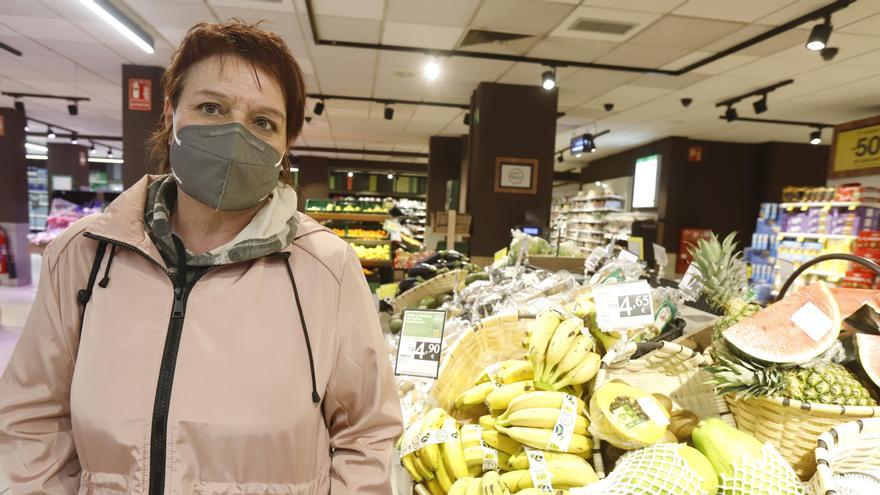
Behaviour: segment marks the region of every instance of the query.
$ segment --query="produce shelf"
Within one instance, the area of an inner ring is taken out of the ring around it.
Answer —
[[[425,199],[427,194],[398,192],[383,192],[361,191],[330,190],[328,194],[335,195],[362,197],[374,197],[383,198],[385,197],[400,198]]]
[[[365,245],[382,245],[391,243],[391,239],[370,239],[360,238],[342,237],[344,240],[358,244]]]
[[[817,239],[846,239],[851,240],[856,238],[856,235],[833,234],[811,233],[783,232],[777,234],[778,237],[812,238]]]
[[[390,217],[386,214],[366,213],[338,212],[306,212],[306,214],[317,220],[344,220],[353,221],[376,222],[383,222]]]

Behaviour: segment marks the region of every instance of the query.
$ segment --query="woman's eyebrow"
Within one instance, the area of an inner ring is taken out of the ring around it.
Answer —
[[[207,89],[204,89],[197,91],[196,95],[208,96],[206,97],[211,97],[222,100],[226,100],[227,96],[219,92]]]
[[[270,114],[275,116],[279,119],[284,120],[286,116],[281,112],[274,108],[267,106],[261,106],[254,109],[252,113],[261,114]]]

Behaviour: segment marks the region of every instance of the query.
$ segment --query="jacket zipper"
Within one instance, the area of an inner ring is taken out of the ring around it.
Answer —
[[[84,232],[85,237],[106,242],[131,251],[143,257],[158,267],[168,276],[172,283],[174,294],[173,304],[161,362],[152,416],[151,444],[150,455],[149,495],[162,495],[164,491],[167,454],[167,430],[173,381],[181,338],[188,296],[197,282],[215,267],[208,267],[196,273],[191,282],[181,286],[175,282],[175,277],[164,267],[146,253],[132,245],[104,237]]]

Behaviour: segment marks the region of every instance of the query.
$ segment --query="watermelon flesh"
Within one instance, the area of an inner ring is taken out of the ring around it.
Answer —
[[[861,366],[871,381],[875,386],[880,387],[880,335],[861,334],[856,334],[856,345],[858,352],[858,359]]]
[[[832,288],[830,289],[839,308],[840,314],[845,317],[854,313],[864,304],[870,304],[877,308],[880,308],[880,291],[876,290],[847,288]]]
[[[770,306],[726,329],[722,334],[727,343],[742,354],[754,360],[767,363],[794,364],[807,362],[819,356],[831,346],[839,336],[841,325],[840,311],[834,297],[825,284],[820,282],[802,288]]]

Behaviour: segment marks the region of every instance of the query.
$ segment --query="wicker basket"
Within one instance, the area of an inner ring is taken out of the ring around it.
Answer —
[[[759,398],[737,399],[728,394],[725,398],[735,418],[738,429],[752,435],[762,442],[771,441],[785,459],[790,462],[799,476],[806,481],[815,473],[816,468],[814,452],[817,437],[836,426],[862,418],[880,416],[880,406],[843,406],[806,403],[791,399],[773,398]]]
[[[394,314],[400,313],[404,308],[416,306],[423,298],[430,297],[434,297],[451,291],[462,284],[468,274],[467,270],[460,269],[450,271],[436,276],[426,281],[414,286],[405,292],[392,299],[390,303]]]
[[[469,416],[456,410],[454,403],[459,394],[472,387],[484,368],[500,361],[510,359],[519,359],[525,357],[526,353],[523,343],[526,339],[526,325],[532,320],[520,318],[515,314],[493,316],[482,320],[452,346],[441,363],[438,378],[431,390],[431,395],[437,400],[438,405],[454,416],[460,419]]]
[[[668,396],[683,409],[689,410],[701,418],[720,416],[733,426],[734,422],[723,399],[716,394],[713,387],[707,383],[709,375],[700,368],[704,361],[703,355],[683,345],[665,342],[629,343],[624,348],[612,348],[603,358],[594,383],[594,390],[612,379],[619,379],[634,387],[655,393],[661,393]],[[593,450],[594,467],[600,478],[605,476],[604,460],[601,455],[600,441],[595,440]],[[636,352],[649,351],[638,359],[630,359]]]
[[[832,495],[840,493],[834,476],[846,473],[870,473],[876,476],[880,473],[880,418],[853,421],[833,427],[819,437],[815,451],[816,463],[816,474],[810,479],[810,487],[814,495]]]

